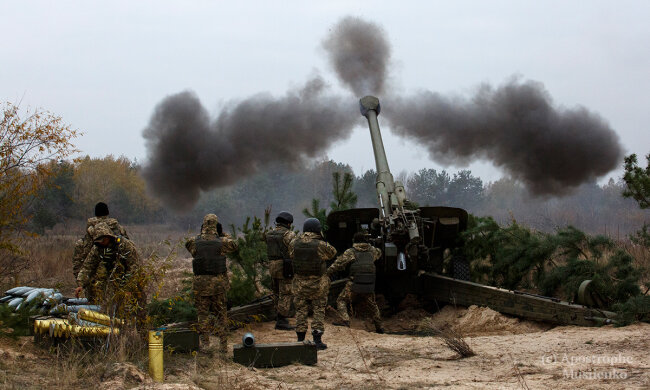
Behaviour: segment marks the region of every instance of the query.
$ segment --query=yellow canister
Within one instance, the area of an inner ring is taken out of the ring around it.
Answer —
[[[153,331],[149,331],[148,339],[149,343],[149,373],[153,380],[157,382],[163,382],[164,378],[163,369],[163,332],[161,331],[151,330]]]

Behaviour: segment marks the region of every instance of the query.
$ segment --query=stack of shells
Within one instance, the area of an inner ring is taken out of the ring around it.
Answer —
[[[58,290],[51,288],[47,288],[29,287],[25,286],[23,287],[17,287],[7,290],[2,298],[0,298],[0,304],[3,303],[9,307],[16,311],[25,305],[34,304],[41,314],[60,315],[66,315],[71,312],[77,312],[83,308],[97,311],[101,308],[96,305],[89,305],[86,298],[65,298]]]
[[[34,333],[37,338],[47,336],[57,339],[64,339],[76,337],[99,338],[103,338],[109,335],[119,335],[119,329],[123,324],[123,320],[112,318],[104,314],[94,311],[82,308],[76,313],[69,313],[68,318],[38,318],[34,320]]]
[[[123,326],[123,321],[100,313],[101,307],[97,305],[90,305],[86,298],[66,298],[57,290],[52,288],[24,287],[11,288],[6,291],[4,296],[0,300],[0,304],[4,304],[16,311],[25,305],[32,305],[40,314],[49,316],[35,317],[34,322],[34,336],[38,339],[49,336],[54,339],[65,339],[73,337],[96,338],[104,338],[110,335],[119,335],[119,327]]]

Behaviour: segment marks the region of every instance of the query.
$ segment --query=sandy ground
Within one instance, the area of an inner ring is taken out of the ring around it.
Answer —
[[[458,360],[455,353],[449,350],[438,337],[418,337],[399,335],[380,335],[359,329],[358,323],[352,329],[330,326],[323,337],[329,348],[319,353],[319,363],[314,368],[296,365],[274,369],[239,369],[239,383],[262,388],[389,388],[393,389],[446,387],[457,388],[550,388],[563,389],[586,388],[650,388],[650,340],[650,324],[640,324],[622,328],[605,327],[601,328],[559,327],[548,330],[543,326],[503,316],[489,309],[472,307],[468,310],[462,309],[443,310],[438,317],[453,318],[453,326],[461,325],[472,319],[474,328],[466,340],[477,356]],[[289,338],[285,332],[275,331],[269,323],[255,325],[251,328],[260,343],[284,341]]]
[[[294,365],[272,369],[254,369],[234,364],[230,358],[202,354],[168,356],[165,362],[165,386],[154,384],[144,372],[145,361],[138,366],[110,366],[102,369],[100,389],[136,388],[185,389],[195,388],[274,389],[314,388],[331,389],[358,389],[375,388],[400,389],[445,387],[459,389],[471,388],[510,389],[571,389],[650,388],[650,324],[637,324],[622,328],[611,327],[587,328],[568,326],[555,328],[504,316],[486,308],[472,307],[468,309],[445,307],[438,313],[423,319],[419,311],[403,312],[386,321],[387,328],[420,329],[430,326],[465,331],[465,339],[477,356],[461,359],[446,347],[440,338],[370,333],[363,321],[355,320],[351,329],[328,325],[323,338],[330,348],[319,352],[317,366]],[[76,373],[76,379],[65,378],[65,367],[48,351],[33,345],[28,337],[14,341],[4,340],[0,343],[0,383],[5,388],[37,388],[55,386],[65,380],[69,388],[85,388],[83,377],[92,373]],[[237,343],[245,331],[253,331],[258,343],[294,341],[295,333],[273,330],[273,323],[259,323],[233,333],[230,338],[232,355],[232,343]],[[78,366],[67,370],[81,370]]]

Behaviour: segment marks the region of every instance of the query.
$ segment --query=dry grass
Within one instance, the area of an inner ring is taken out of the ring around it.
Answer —
[[[72,257],[75,241],[83,236],[85,224],[81,221],[64,226],[60,225],[42,235],[25,239],[21,247],[25,254],[26,267],[15,278],[0,280],[0,288],[4,289],[18,285],[32,285],[42,287],[57,287],[65,294],[71,294],[76,285],[72,272]],[[183,238],[189,233],[172,229],[165,225],[145,225],[143,226],[125,226],[130,237],[137,247],[142,258],[147,259],[153,256],[164,257],[168,255],[171,247],[175,246]]]
[[[513,371],[519,385],[522,389],[526,390],[530,390],[530,388],[527,383],[524,377],[519,368],[519,363],[511,356],[513,355],[509,355],[510,359],[512,360],[513,366]]]
[[[456,330],[450,326],[446,326],[442,328],[437,327],[428,322],[422,322],[421,328],[423,332],[436,336],[441,338],[444,344],[451,350],[457,354],[460,359],[477,355],[474,352],[465,340],[461,332]]]

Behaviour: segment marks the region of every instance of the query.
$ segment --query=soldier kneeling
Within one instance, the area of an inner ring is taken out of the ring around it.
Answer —
[[[336,260],[327,270],[328,276],[343,270],[350,264],[350,280],[346,285],[340,294],[337,300],[337,308],[342,321],[333,323],[335,325],[350,326],[350,318],[348,312],[348,306],[358,302],[364,304],[370,310],[375,328],[377,333],[384,333],[379,310],[375,300],[375,283],[376,271],[374,262],[381,257],[381,251],[367,243],[366,233],[358,232],[353,236],[353,247],[347,250],[341,255]]]

